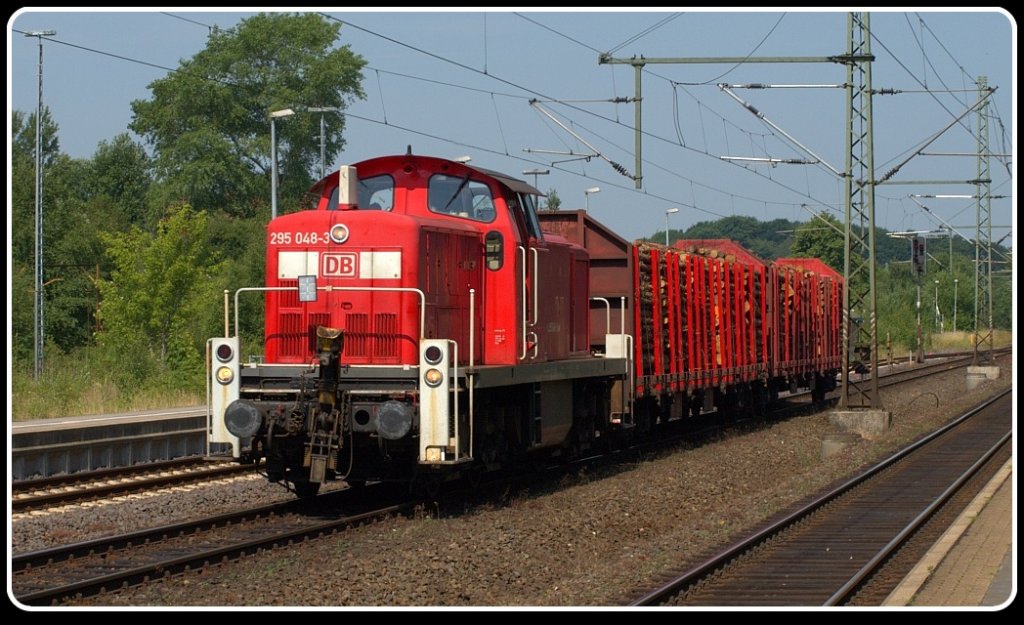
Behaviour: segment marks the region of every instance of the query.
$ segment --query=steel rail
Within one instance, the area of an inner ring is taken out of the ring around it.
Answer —
[[[955,428],[1011,392],[1007,389],[976,406],[955,420],[876,464],[833,489],[821,495],[778,521],[763,528],[748,537],[737,542],[658,588],[629,603],[630,606],[648,606],[658,604],[699,580],[745,552],[812,514],[859,485]]]

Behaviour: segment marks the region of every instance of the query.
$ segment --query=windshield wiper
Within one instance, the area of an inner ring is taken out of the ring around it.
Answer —
[[[455,199],[461,192],[464,189],[470,178],[471,174],[467,174],[462,180],[459,185],[454,192],[452,196],[444,206],[441,210],[447,212],[448,208]]]

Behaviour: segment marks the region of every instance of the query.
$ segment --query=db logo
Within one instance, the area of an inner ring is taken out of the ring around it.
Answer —
[[[345,278],[352,278],[357,276],[358,266],[356,253],[323,253],[321,261],[321,275]]]

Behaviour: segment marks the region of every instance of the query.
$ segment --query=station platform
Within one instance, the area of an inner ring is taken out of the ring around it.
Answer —
[[[1015,602],[1017,593],[1015,569],[1015,523],[1014,484],[1011,458],[993,478],[886,600],[883,607],[964,608],[995,610],[1005,609]]]

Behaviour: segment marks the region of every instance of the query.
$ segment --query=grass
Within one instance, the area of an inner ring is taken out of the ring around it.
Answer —
[[[135,411],[184,406],[198,406],[206,403],[204,387],[177,375],[170,373],[160,376],[141,376],[129,371],[134,363],[126,363],[121,367],[114,366],[98,351],[82,350],[73,354],[58,354],[48,355],[43,373],[38,381],[34,379],[31,370],[16,367],[9,371],[10,388],[9,413],[14,421]]]
[[[143,390],[127,395],[109,380],[98,380],[84,385],[64,386],[57,380],[45,378],[36,384],[29,376],[15,376],[12,381],[11,414],[14,421],[137,411],[173,407],[205,405],[205,393],[171,389]],[[27,378],[19,381],[18,377]]]
[[[935,352],[955,352],[972,351],[974,344],[974,332],[962,331],[947,331],[939,333],[924,333],[925,351],[930,353]],[[1012,334],[1009,330],[993,330],[992,341],[994,348],[1008,347],[1012,345]],[[913,348],[901,342],[894,342],[893,347],[893,357],[905,356]],[[887,355],[883,337],[879,342],[879,357],[883,359]]]
[[[931,335],[931,343],[934,350],[939,351],[967,351],[973,349],[974,341],[974,336],[973,332],[960,331],[955,332],[949,331],[950,332],[936,333]],[[994,348],[1006,347],[1012,345],[1012,333],[1004,330],[993,330],[992,343]]]
[[[58,354],[48,357],[45,370],[39,381],[34,380],[31,373],[23,368],[10,370],[10,414],[14,421],[123,412],[131,412],[171,407],[204,405],[206,401],[204,387],[194,381],[187,382],[172,373],[160,378],[145,378],[134,384],[124,372],[135,364],[120,362],[122,367],[113,366],[101,351],[84,349],[70,355]],[[968,351],[973,347],[974,334],[964,331],[928,334],[927,352]],[[1012,345],[1012,333],[1005,330],[993,330],[993,346],[999,348]],[[909,348],[894,344],[893,355],[905,355]],[[880,356],[884,357],[885,345],[880,345]]]

